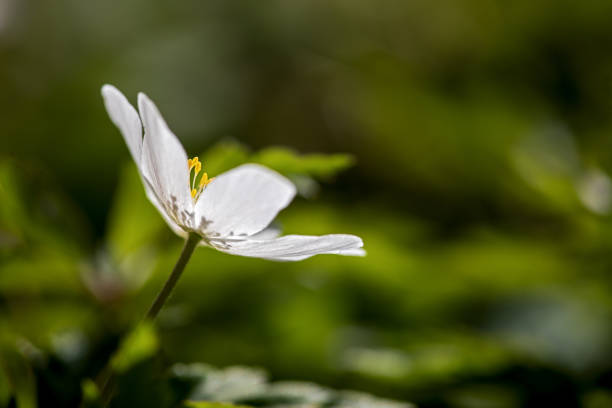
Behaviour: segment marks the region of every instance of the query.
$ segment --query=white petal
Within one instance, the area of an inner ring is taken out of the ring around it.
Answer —
[[[361,257],[366,256],[367,252],[362,248],[354,248],[356,249],[352,249],[344,250],[340,253],[341,255],[350,256],[359,256]]]
[[[332,235],[316,236],[288,235],[276,239],[260,241],[251,239],[235,242],[228,242],[222,245],[217,245],[212,241],[214,247],[224,252],[236,255],[282,261],[298,261],[319,254],[331,254],[361,256],[366,255],[362,248],[363,244],[361,238],[352,235],[338,234],[330,234]]]
[[[270,240],[278,237],[281,233],[282,232],[279,226],[275,225],[270,225],[260,232],[249,237],[252,239],[255,240]]]
[[[181,144],[177,138],[170,130],[154,104],[146,95],[141,92],[138,96],[139,111],[144,125],[145,133],[142,151],[142,173],[150,182],[159,199],[178,216],[188,218],[187,213],[191,213],[193,208],[189,185],[189,171],[187,161],[187,156]]]
[[[142,127],[140,119],[137,112],[122,93],[118,89],[111,85],[106,84],[102,87],[101,91],[106,109],[112,121],[119,129],[123,136],[131,154],[138,167],[140,167],[140,162],[142,146]]]
[[[295,186],[286,178],[274,171],[260,165],[252,164],[245,164],[218,176],[208,185],[199,198],[195,206],[196,219],[203,219],[208,223],[204,232],[205,235],[227,237],[234,236],[250,236],[263,230],[275,218],[279,211],[286,207],[294,197],[296,192]]]
[[[188,233],[183,229],[173,220],[157,195],[150,182],[144,177],[142,177],[143,184],[145,189],[146,195],[149,200],[156,208],[166,223],[175,234],[182,238],[187,238]]]

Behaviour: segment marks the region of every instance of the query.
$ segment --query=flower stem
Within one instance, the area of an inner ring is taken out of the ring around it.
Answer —
[[[194,233],[190,233],[186,241],[180,256],[171,274],[162,289],[157,296],[147,313],[145,317],[146,320],[154,320],[165,303],[172,291],[197,245],[201,239],[201,237]]]
[[[186,240],[180,256],[175,265],[169,277],[146,314],[143,320],[154,320],[165,303],[179,279],[194,251],[201,239],[200,236],[194,233],[190,233]],[[104,377],[100,400],[104,408],[110,403],[115,389],[116,377],[109,362],[102,375]]]

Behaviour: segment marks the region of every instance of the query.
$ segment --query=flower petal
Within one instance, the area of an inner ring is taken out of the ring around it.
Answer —
[[[172,231],[180,237],[187,239],[188,233],[175,222],[168,213],[166,209],[157,195],[150,182],[143,176],[142,179],[146,194],[146,195],[149,200],[159,212],[161,216]]]
[[[249,236],[260,232],[275,218],[279,211],[286,207],[294,197],[296,192],[295,186],[286,178],[274,171],[258,164],[244,164],[218,176],[208,185],[199,198],[195,207],[196,219],[203,221],[204,229],[202,234],[214,237]]]
[[[354,235],[336,234],[317,236],[289,235],[270,240],[259,240],[247,239],[242,241],[232,242],[228,242],[218,246],[214,242],[210,243],[217,249],[224,252],[236,255],[282,261],[296,261],[305,259],[318,254],[332,254],[358,256],[362,256],[366,254],[362,248],[363,244],[362,239]]]
[[[187,156],[181,144],[177,138],[170,130],[153,102],[145,94],[141,93],[138,96],[138,104],[145,131],[142,153],[142,173],[151,184],[159,199],[166,205],[179,217],[189,218],[187,214],[192,212],[193,207],[189,186],[189,171],[187,161]]]
[[[250,236],[251,239],[256,240],[270,240],[279,237],[282,231],[278,225],[271,224],[263,230],[259,232],[256,234]]]
[[[138,113],[123,94],[118,89],[111,85],[107,84],[103,86],[101,91],[107,111],[112,121],[120,130],[125,140],[129,150],[136,164],[144,186],[147,197],[156,208],[164,220],[173,231],[178,235],[182,237],[187,237],[187,232],[171,219],[151,183],[143,174],[140,164],[141,160],[143,142],[142,133],[142,125]]]
[[[119,129],[122,134],[130,152],[137,166],[140,167],[140,162],[142,147],[142,127],[140,119],[137,112],[127,99],[118,89],[111,85],[106,84],[102,87],[101,91],[106,109],[112,121]]]

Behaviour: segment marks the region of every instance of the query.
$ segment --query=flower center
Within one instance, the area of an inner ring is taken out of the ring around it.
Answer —
[[[207,172],[201,172],[202,168],[202,164],[197,156],[191,159],[188,159],[188,165],[190,173],[190,181],[191,195],[194,201],[196,201],[209,183],[214,179],[214,177],[209,179]]]

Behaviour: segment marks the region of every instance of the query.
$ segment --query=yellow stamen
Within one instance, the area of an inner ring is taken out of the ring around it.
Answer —
[[[199,186],[202,187],[206,186],[209,182],[208,176],[206,172],[204,172],[202,176],[200,181]]]
[[[199,163],[199,159],[197,156],[191,159],[188,159],[188,165],[190,171],[193,167],[198,165]],[[201,164],[200,165],[201,167]]]
[[[208,174],[205,172],[202,174],[197,185],[196,186],[196,181],[200,172],[202,169],[202,163],[200,162],[198,157],[193,157],[192,159],[188,159],[188,165],[190,173],[191,195],[195,202],[199,197],[199,196],[206,187],[214,178],[208,178]]]

